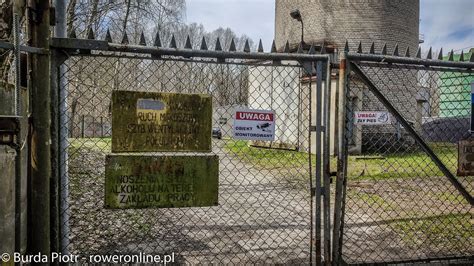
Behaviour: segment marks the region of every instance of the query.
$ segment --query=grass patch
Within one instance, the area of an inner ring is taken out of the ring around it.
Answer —
[[[424,152],[413,152],[415,153],[394,154],[386,155],[381,158],[374,157],[365,159],[360,156],[349,156],[348,161],[348,178],[352,180],[378,180],[394,178],[417,178],[439,176],[444,176],[438,168]],[[284,168],[307,169],[309,164],[309,154],[305,152],[261,148],[249,146],[248,141],[236,140],[225,140],[225,150],[230,153],[238,156],[242,159],[264,169],[279,169]],[[74,154],[79,149],[88,149],[94,151],[107,153],[111,151],[111,138],[70,138],[69,143],[70,154]],[[446,144],[442,143],[431,146],[440,159],[444,162],[451,171],[455,174],[457,165],[457,146],[454,144]],[[332,170],[336,170],[336,158],[332,157],[330,161]],[[450,196],[446,196],[444,200],[459,202],[459,199],[450,198]],[[312,154],[312,164],[314,168],[316,160],[316,156]]]
[[[367,179],[378,180],[394,178],[417,178],[439,176],[444,176],[438,168],[433,162],[430,157],[423,152],[419,152],[397,154],[383,155],[383,158],[374,157],[362,160],[361,156],[349,156],[348,161],[348,178],[354,180],[365,180]],[[225,149],[230,152],[237,155],[242,159],[250,162],[259,167],[267,169],[299,167],[308,167],[309,161],[309,154],[305,152],[261,148],[249,146],[247,141],[237,140],[226,140]],[[457,146],[454,144],[443,144],[431,145],[434,151],[453,173],[456,173],[457,159]],[[332,170],[336,170],[336,158],[332,157],[330,161]],[[315,166],[316,156],[312,155],[312,165]]]
[[[474,237],[474,232],[470,214],[449,214],[440,216],[406,220],[396,222],[391,224],[392,229],[401,236],[404,241],[414,246],[420,245],[424,243],[428,243],[433,246],[440,245],[448,245],[453,246],[458,245],[462,246],[471,242]]]
[[[376,209],[382,208],[383,210],[388,211],[393,210],[392,206],[384,199],[380,196],[376,194],[370,193],[360,192],[356,192],[350,197],[353,198],[358,198],[356,199],[363,201],[365,205],[366,204],[370,206],[371,208]]]
[[[302,152],[278,149],[270,149],[253,147],[248,145],[247,141],[242,141],[226,140],[225,146],[226,150],[232,154],[236,154],[242,159],[253,163],[264,168],[271,168],[300,167],[304,165],[308,166],[308,154]]]
[[[111,150],[111,139],[110,137],[108,138],[69,138],[69,148],[71,153],[73,153],[79,149],[87,149],[99,152],[110,152]]]
[[[435,197],[441,201],[449,203],[460,204],[468,204],[468,202],[462,195],[457,192],[444,192],[442,193],[437,193],[436,192]]]

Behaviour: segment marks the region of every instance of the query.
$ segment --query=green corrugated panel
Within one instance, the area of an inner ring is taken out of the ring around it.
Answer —
[[[440,117],[448,117],[469,116],[471,111],[471,83],[474,82],[474,75],[465,73],[453,72],[443,72],[440,76],[440,84],[439,88],[440,92]],[[472,48],[469,53],[464,54],[464,61],[468,61],[474,51]],[[453,55],[454,61],[459,61],[460,54]],[[448,60],[447,55],[443,60]]]

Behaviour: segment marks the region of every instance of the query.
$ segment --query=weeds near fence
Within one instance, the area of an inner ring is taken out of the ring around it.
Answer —
[[[348,165],[348,178],[351,180],[378,180],[398,178],[428,178],[434,176],[444,176],[438,168],[423,151],[418,151],[411,153],[390,154],[385,156],[349,156]],[[286,162],[285,166],[304,167],[308,165],[309,154],[305,152],[287,150],[263,148],[251,146],[248,141],[237,140],[226,140],[225,146],[226,150],[240,157],[245,160],[265,169],[273,169],[282,167],[282,161]],[[431,145],[435,152],[448,167],[455,173],[457,160],[457,146],[454,144],[443,144]],[[331,168],[335,171],[336,161],[336,157],[331,157]],[[313,154],[313,165],[315,165],[315,157]],[[419,165],[427,165],[421,169]]]

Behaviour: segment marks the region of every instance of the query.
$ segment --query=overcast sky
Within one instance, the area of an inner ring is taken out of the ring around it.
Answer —
[[[268,51],[274,36],[274,15],[275,7],[274,0],[186,0],[187,4],[187,23],[193,22],[202,23],[208,31],[214,30],[220,26],[232,28],[238,35],[245,34],[249,36],[256,42],[261,38],[263,41],[265,50]],[[434,51],[439,50],[442,46],[445,53],[450,49],[459,50],[474,47],[474,0],[421,0],[420,15],[420,33],[424,34],[425,42],[421,49],[427,49],[432,45]]]

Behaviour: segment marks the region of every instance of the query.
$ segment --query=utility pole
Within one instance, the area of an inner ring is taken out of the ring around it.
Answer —
[[[42,54],[31,54],[31,96],[32,112],[31,135],[31,157],[30,206],[30,224],[29,239],[28,243],[29,247],[29,253],[34,254],[41,252],[41,254],[50,254],[50,194],[51,164],[51,135],[50,126],[51,122],[50,71],[50,52]],[[28,0],[28,27],[31,46],[45,49],[49,52],[50,30],[50,5],[49,0]]]

